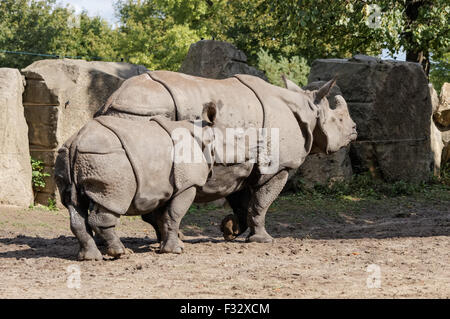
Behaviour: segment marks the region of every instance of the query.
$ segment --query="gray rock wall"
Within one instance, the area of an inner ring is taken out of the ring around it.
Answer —
[[[350,113],[357,126],[358,140],[352,144],[350,153],[354,172],[369,171],[387,181],[403,180],[413,182],[418,182],[430,179],[434,170],[434,160],[431,144],[431,126],[432,104],[426,77],[420,65],[415,63],[390,61],[381,61],[374,58],[363,56],[356,56],[351,59],[327,59],[314,61],[309,77],[310,82],[330,79],[337,75],[337,84],[348,104]]]
[[[28,142],[28,129],[24,115],[24,109],[22,104],[23,82],[22,76],[18,70],[6,68],[0,68],[0,204],[14,205],[27,207],[33,203],[33,194],[31,181],[32,175]]]
[[[235,74],[248,74],[260,77],[267,81],[267,79],[263,72],[247,64],[247,58],[245,54],[230,43],[212,40],[201,40],[191,45],[187,55],[179,71],[180,72],[187,74],[209,78],[220,79],[231,77]]]

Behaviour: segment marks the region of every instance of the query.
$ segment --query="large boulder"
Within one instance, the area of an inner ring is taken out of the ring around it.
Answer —
[[[24,115],[24,109],[22,103],[22,95],[24,86],[22,77],[19,71],[15,69],[4,68],[0,68],[0,204],[4,204],[22,206],[28,206],[33,203],[32,178],[32,173],[28,141],[28,129]]]
[[[432,114],[434,115],[438,112],[440,105],[440,98],[437,93],[432,84],[429,84],[430,96],[432,104]]]
[[[435,123],[437,128],[440,132],[442,139],[443,146],[441,160],[441,168],[445,165],[450,162],[450,83],[444,83],[442,87],[438,106],[433,116]]]
[[[352,168],[356,172],[368,171],[387,181],[394,181],[401,180],[415,182],[429,180],[434,170],[434,160],[431,145],[431,126],[432,104],[427,79],[420,65],[416,63],[393,61],[384,61],[370,57],[358,55],[350,59],[322,59],[314,61],[309,76],[309,82],[318,81],[326,81],[338,75],[337,82],[348,105],[351,116],[357,125],[358,139],[351,147]]]
[[[444,83],[441,90],[440,101],[439,106],[437,110],[434,114],[434,119],[438,124],[439,125],[443,127],[448,127],[449,130],[450,128],[450,83]]]
[[[440,176],[440,172],[441,164],[442,166],[445,162],[440,163],[443,158],[444,143],[443,138],[441,131],[437,128],[433,121],[432,120],[430,125],[431,125],[430,129],[431,129],[430,135],[432,152],[433,152],[434,166],[434,172],[433,172],[435,176]]]
[[[439,176],[440,174],[441,162],[444,145],[443,140],[442,134],[433,120],[434,116],[439,109],[440,104],[440,100],[438,95],[436,91],[430,83],[429,90],[430,88],[430,95],[432,103],[432,117],[430,131],[431,148],[433,153],[434,163],[434,175]]]
[[[443,166],[450,163],[450,129],[445,131],[440,132],[441,134],[443,145],[442,153],[441,158],[441,167],[445,167]]]
[[[179,71],[186,74],[216,79],[222,79],[230,77],[236,74],[250,74],[267,80],[267,79],[263,72],[252,67],[247,64],[247,58],[245,54],[230,43],[212,40],[201,40],[191,45],[187,55]]]
[[[297,172],[296,177],[301,178],[304,187],[311,188],[316,184],[330,186],[335,182],[351,181],[352,173],[351,161],[349,155],[349,146],[340,149],[339,151],[329,155],[319,153],[315,154],[311,154],[307,156],[304,163],[300,167]]]
[[[82,60],[61,59],[57,60],[45,60],[37,61],[21,71],[27,80],[23,98],[26,119],[29,127],[29,138],[31,157],[44,161],[46,172],[52,175],[46,179],[46,187],[37,196],[36,201],[47,205],[48,197],[54,197],[57,192],[53,177],[53,168],[57,150],[69,137],[80,129],[106,101],[111,94],[128,78],[141,74],[147,71],[145,67],[124,63],[102,62],[87,62]]]

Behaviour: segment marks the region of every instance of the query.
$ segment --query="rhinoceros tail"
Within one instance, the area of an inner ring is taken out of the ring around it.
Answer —
[[[73,138],[72,138],[58,150],[58,154],[56,158],[55,165],[55,172],[54,176],[57,187],[58,188],[62,204],[67,208],[70,206],[79,207],[88,205],[88,202],[86,196],[82,196],[78,190],[72,174],[73,169],[70,164],[74,162],[73,153],[72,155],[71,148]]]
[[[62,204],[66,207],[71,203],[71,194],[74,188],[72,184],[70,173],[70,167],[69,150],[65,145],[58,150],[58,154],[56,158],[55,165],[55,181],[58,188]]]

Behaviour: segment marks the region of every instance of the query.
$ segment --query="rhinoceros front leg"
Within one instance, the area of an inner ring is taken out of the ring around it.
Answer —
[[[80,208],[69,205],[68,208],[70,215],[70,226],[71,230],[78,240],[80,245],[80,249],[78,255],[78,260],[102,260],[102,255],[97,247],[87,220],[88,214],[87,210],[85,211]]]
[[[125,248],[125,247],[118,236],[115,231],[115,227],[120,216],[120,215],[114,213],[99,205],[94,205],[94,209],[90,213],[88,219],[89,224],[96,233],[106,242],[107,250],[107,254],[114,257],[119,257],[124,254],[131,253],[131,250]]]
[[[161,228],[161,232],[162,242],[160,252],[163,253],[173,253],[180,254],[183,249],[182,244],[178,236],[180,223],[182,219],[195,199],[196,193],[196,187],[191,187],[176,195],[167,206],[167,208],[163,214],[162,219],[163,224]]]
[[[265,216],[268,209],[273,202],[278,196],[287,182],[288,176],[288,172],[283,170],[274,175],[260,186],[255,189],[250,202],[247,220],[248,225],[250,229],[250,233],[246,240],[250,242],[268,243],[273,241],[273,239],[267,232],[265,226]]]

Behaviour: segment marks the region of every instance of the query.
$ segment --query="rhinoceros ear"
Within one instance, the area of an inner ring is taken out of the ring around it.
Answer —
[[[332,87],[336,84],[337,79],[336,77],[326,83],[317,91],[315,101],[317,104],[330,93]]]
[[[293,82],[287,78],[288,77],[284,74],[282,74],[281,77],[285,86],[287,89],[295,92],[302,93],[305,91],[303,90]]]
[[[213,125],[216,119],[217,113],[217,108],[214,102],[210,102],[205,104],[204,105],[202,113],[202,119],[208,123],[212,125]]]

